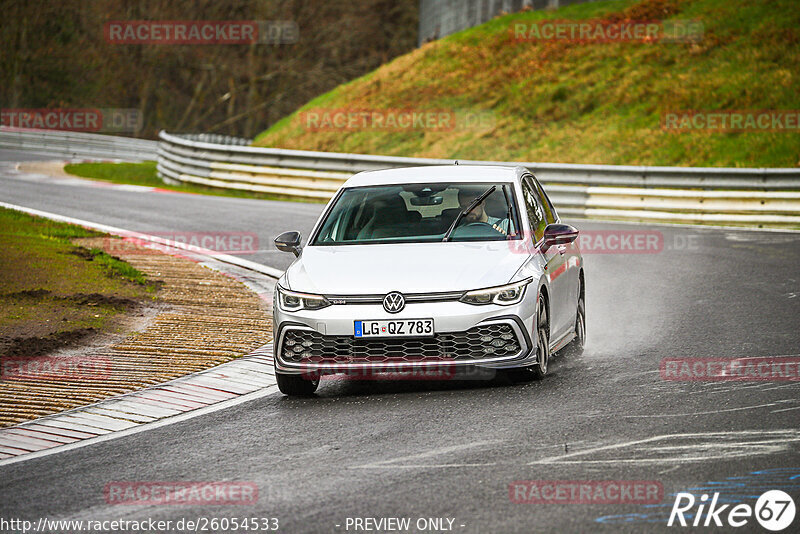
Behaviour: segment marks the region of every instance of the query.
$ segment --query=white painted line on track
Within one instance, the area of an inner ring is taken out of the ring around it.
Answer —
[[[670,413],[631,415],[624,415],[618,416],[624,418],[651,418],[674,417],[691,417],[701,415],[711,415],[721,413],[748,410],[753,410],[759,408],[771,407],[775,406],[779,403],[792,402],[799,402],[794,399],[788,399],[786,400],[780,400],[769,403],[750,406],[699,412],[681,413]]]
[[[60,215],[53,213],[4,202],[0,202],[0,207],[6,208],[57,221],[76,225],[123,237],[132,238],[149,242],[210,257],[215,260],[233,265],[249,270],[257,272],[276,279],[280,278],[284,274],[281,270],[228,254],[220,254],[214,251],[174,241],[157,236],[126,230],[108,225]]]
[[[122,431],[109,433],[104,435],[75,442],[56,447],[11,458],[0,460],[0,467],[7,465],[66,451],[135,434],[168,425],[180,422],[225,409],[270,395],[277,391],[276,386],[269,386],[249,394],[243,395],[227,401],[223,401],[209,406],[141,425]]]
[[[678,464],[682,462],[699,462],[713,460],[733,460],[758,454],[762,455],[783,452],[800,441],[800,430],[794,429],[785,430],[708,432],[658,435],[648,438],[591,448],[557,456],[553,456],[529,462],[529,465],[612,465],[623,464],[638,465],[661,464]],[[602,459],[592,459],[592,456],[610,453],[618,455]],[[689,443],[680,443],[681,439]],[[673,446],[670,442],[679,442]],[[684,451],[683,455],[677,451]]]
[[[500,443],[500,440],[487,440],[439,448],[415,454],[403,456],[356,466],[350,466],[351,469],[387,469],[398,468],[402,469],[413,468],[425,468],[462,467],[473,467],[491,465],[495,465],[488,463],[462,463],[440,464],[402,464],[401,462],[420,460],[437,456],[485,446]]]
[[[147,388],[56,414],[39,418],[0,430],[0,466],[6,465],[64,451],[178,422],[229,407],[275,393],[275,381],[271,358],[272,347],[270,343],[246,356],[215,367]],[[274,278],[280,278],[282,271],[250,261],[154,236],[125,230],[111,226],[7,203],[0,201],[0,206],[57,221],[78,225],[111,234],[138,239],[180,250],[253,271]],[[29,433],[43,434],[38,439]]]
[[[783,412],[796,410],[800,409],[800,406],[796,407],[788,408],[777,410],[773,410],[769,413],[778,413]]]
[[[149,410],[148,396],[162,388],[173,385],[190,386],[207,373],[228,367],[235,369],[238,363],[246,363],[248,355],[216,367],[185,376],[166,383],[105,400],[94,404],[47,416],[14,426],[0,429],[0,451],[15,456],[0,460],[0,467],[138,433],[229,408],[239,404],[271,395],[277,391],[274,377],[266,374],[262,383],[252,385],[251,391],[222,400],[217,397],[206,406],[181,410],[161,411],[170,413],[150,422],[139,423],[124,419],[128,409],[133,414]],[[89,433],[79,437],[79,441],[63,442],[70,436],[71,430]],[[119,418],[93,413],[98,410],[105,410],[106,415],[112,410],[120,412]],[[272,350],[271,343],[252,353],[257,356]],[[35,432],[42,435],[31,436],[25,441],[26,431]],[[41,448],[46,440],[51,442],[46,448]],[[259,365],[271,367],[270,363],[264,362]],[[53,434],[53,439],[48,440],[48,434]],[[47,429],[47,434],[43,433],[42,428]],[[61,436],[62,428],[66,431]],[[32,441],[34,437],[39,441]]]

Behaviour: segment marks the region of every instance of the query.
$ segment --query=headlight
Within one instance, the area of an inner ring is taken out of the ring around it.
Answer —
[[[331,304],[324,296],[297,292],[287,290],[278,286],[278,298],[281,309],[287,311],[316,310],[324,308]]]
[[[532,281],[532,277],[524,280],[510,284],[466,292],[460,301],[475,305],[495,304],[504,305],[511,305],[519,303],[523,298],[527,285]]]

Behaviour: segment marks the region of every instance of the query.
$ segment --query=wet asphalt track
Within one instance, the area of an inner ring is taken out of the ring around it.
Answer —
[[[455,532],[568,532],[665,530],[674,492],[713,486],[733,500],[754,504],[757,494],[782,487],[800,503],[800,462],[800,382],[674,382],[661,379],[658,364],[666,357],[766,357],[800,355],[800,233],[751,232],[709,228],[649,227],[572,220],[581,230],[655,230],[663,236],[663,252],[648,254],[586,254],[588,345],[583,357],[554,360],[551,375],[541,382],[511,383],[504,380],[457,382],[325,382],[314,399],[288,399],[277,394],[201,417],[138,434],[0,468],[0,518],[49,519],[172,519],[204,517],[278,517],[281,532],[347,532],[347,517],[407,517],[452,518]],[[283,269],[291,256],[271,251],[271,237],[292,228],[307,234],[322,206],[69,185],[17,176],[4,167],[0,172],[0,200],[141,232],[210,231],[256,232],[260,250],[246,257]],[[259,502],[251,506],[123,506],[106,504],[102,490],[109,481],[253,481],[259,486]],[[512,480],[654,480],[662,484],[666,495],[661,505],[609,504],[515,504],[508,497]],[[753,521],[737,531],[766,532]],[[0,151],[0,160],[13,160],[17,155]]]

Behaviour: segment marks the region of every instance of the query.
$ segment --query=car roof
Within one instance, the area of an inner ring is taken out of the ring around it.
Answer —
[[[373,185],[416,183],[456,182],[483,182],[487,183],[500,182],[515,182],[520,175],[529,172],[523,167],[476,165],[434,165],[359,172],[344,183],[343,187],[353,187]]]

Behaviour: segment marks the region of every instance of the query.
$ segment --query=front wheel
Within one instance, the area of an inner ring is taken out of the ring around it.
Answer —
[[[549,324],[546,304],[543,297],[540,295],[538,300],[537,309],[537,326],[536,330],[537,344],[537,363],[530,368],[533,378],[538,379],[542,379],[547,374],[550,356],[549,337]]]
[[[301,375],[293,375],[276,372],[276,378],[279,389],[283,394],[290,396],[310,396],[315,392],[319,384],[319,380],[310,380],[306,379]]]
[[[566,346],[564,351],[567,356],[574,357],[579,356],[583,354],[586,340],[585,305],[583,294],[579,296],[576,317],[575,328],[575,338]]]

